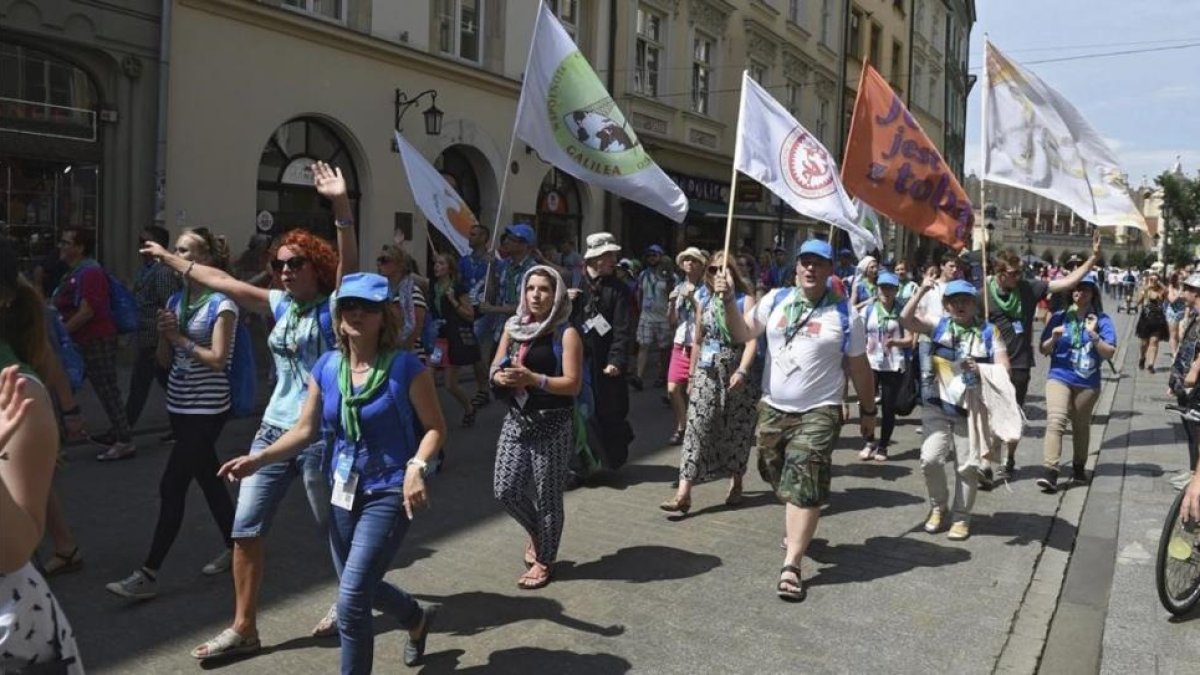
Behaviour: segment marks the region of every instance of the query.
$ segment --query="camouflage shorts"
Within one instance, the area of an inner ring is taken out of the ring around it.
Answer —
[[[781,501],[803,507],[816,507],[827,503],[830,492],[831,470],[831,457],[841,426],[840,411],[837,406],[824,406],[802,413],[790,413],[777,410],[760,401],[756,433],[758,467],[762,478],[770,484]]]

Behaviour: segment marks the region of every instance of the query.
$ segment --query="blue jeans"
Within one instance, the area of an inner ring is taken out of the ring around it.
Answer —
[[[319,440],[306,448],[292,459],[264,466],[257,472],[241,481],[232,531],[232,539],[255,538],[265,536],[277,509],[294,478],[298,476],[302,477],[306,493],[314,518],[323,533],[325,529],[330,498],[329,485],[322,466],[325,443]],[[250,455],[258,454],[281,437],[286,430],[263,422],[250,447]]]
[[[374,639],[372,608],[392,614],[404,630],[412,629],[421,621],[422,609],[409,594],[387,582],[383,578],[410,525],[403,507],[403,495],[396,493],[365,494],[360,492],[356,497],[352,511],[330,505],[329,536],[335,567],[341,568],[337,606],[338,626],[341,643],[341,670],[343,674],[372,672]]]

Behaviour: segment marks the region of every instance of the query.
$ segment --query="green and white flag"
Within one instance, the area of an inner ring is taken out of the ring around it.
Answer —
[[[855,197],[853,201],[858,210],[858,218],[857,223],[861,231],[847,230],[856,258],[860,259],[876,250],[883,252],[882,230],[881,223],[878,213],[871,207]],[[862,232],[871,235],[868,237],[863,236]]]
[[[688,210],[688,200],[681,190],[653,161],[618,107],[572,39],[546,5],[541,3],[518,107],[517,136],[537,151],[541,158],[577,178],[655,210],[677,222],[682,222]]]

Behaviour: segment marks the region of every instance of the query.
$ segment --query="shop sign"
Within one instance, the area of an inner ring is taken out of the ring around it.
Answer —
[[[763,199],[763,186],[756,181],[750,180],[739,180],[737,186],[737,191],[736,195],[738,203],[761,203]]]
[[[267,209],[259,212],[256,218],[256,226],[259,231],[265,233],[271,232],[275,222],[272,214]]]
[[[567,203],[565,198],[558,190],[549,190],[543,196],[540,207],[540,211],[544,213],[555,214],[559,215],[567,213]]]
[[[0,97],[0,131],[6,131],[41,136],[91,142],[96,141],[96,113],[91,110]]]
[[[678,185],[683,193],[690,199],[723,203],[727,203],[729,195],[729,185],[723,182],[705,178],[685,175],[668,170],[664,170],[666,174]]]

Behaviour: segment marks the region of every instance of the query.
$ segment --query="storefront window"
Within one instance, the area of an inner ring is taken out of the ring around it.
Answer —
[[[262,152],[258,173],[258,193],[256,213],[269,212],[271,219],[259,218],[260,230],[267,234],[275,235],[300,227],[331,240],[336,239],[331,204],[313,190],[311,166],[315,161],[323,161],[341,169],[347,184],[351,205],[357,221],[360,193],[356,169],[348,147],[329,125],[317,118],[296,118],[282,125],[271,135]]]
[[[77,227],[96,230],[98,221],[99,207],[99,169],[95,164],[78,165],[59,162],[0,157],[0,216],[3,220],[3,232],[17,241],[22,269],[30,273],[35,266],[57,259],[57,241],[63,229]]]

